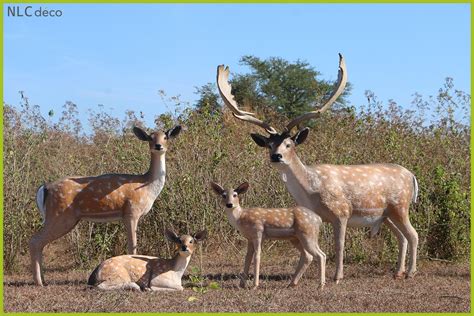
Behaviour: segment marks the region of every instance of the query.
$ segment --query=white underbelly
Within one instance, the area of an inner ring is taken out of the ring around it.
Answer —
[[[384,216],[364,216],[354,215],[349,218],[347,225],[350,227],[373,227],[380,224],[385,218]]]
[[[109,217],[105,218],[95,217],[82,217],[82,219],[92,222],[100,223],[104,223],[118,221],[122,220],[122,217],[118,216],[116,217]]]
[[[287,238],[295,235],[295,232],[293,228],[265,228],[265,236],[270,239]]]

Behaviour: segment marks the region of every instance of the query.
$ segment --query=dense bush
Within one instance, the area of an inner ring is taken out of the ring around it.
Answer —
[[[306,164],[323,163],[346,164],[388,162],[400,164],[412,171],[418,179],[420,191],[418,203],[411,207],[411,220],[420,237],[419,254],[421,258],[440,258],[450,260],[461,260],[468,257],[470,246],[470,160],[469,151],[470,127],[453,118],[460,111],[469,116],[470,96],[453,89],[452,81],[448,80],[437,96],[426,100],[417,95],[412,105],[413,110],[402,110],[394,101],[385,106],[368,91],[369,104],[358,109],[348,108],[329,113],[314,123],[307,142],[298,148],[299,155]],[[163,232],[166,227],[172,227],[181,232],[191,232],[206,227],[210,232],[210,237],[204,253],[224,255],[233,249],[240,248],[243,240],[230,226],[217,199],[209,189],[209,180],[217,181],[226,186],[236,186],[243,181],[250,181],[251,188],[243,200],[243,206],[290,206],[294,203],[275,170],[270,166],[266,152],[254,144],[248,134],[258,128],[237,121],[226,112],[207,111],[205,106],[197,110],[187,108],[177,114],[161,115],[156,122],[161,129],[179,121],[186,129],[172,144],[167,156],[167,182],[149,214],[144,217],[139,225],[138,245],[140,253],[165,255],[171,252],[163,238]],[[4,267],[7,272],[16,269],[19,254],[27,254],[29,237],[41,227],[41,219],[34,200],[37,187],[45,182],[71,175],[96,175],[104,173],[144,173],[148,167],[149,155],[147,146],[134,137],[130,127],[135,124],[142,124],[143,117],[129,110],[122,120],[107,113],[101,108],[88,114],[92,133],[85,133],[74,104],[68,102],[57,119],[53,112],[46,118],[41,117],[38,106],[32,106],[25,97],[18,106],[4,105]],[[105,257],[124,253],[126,249],[126,237],[121,223],[100,224],[81,222],[66,238],[78,267],[89,267]],[[378,263],[396,260],[396,238],[385,228],[376,240],[368,240],[366,229],[349,229],[347,237],[346,260],[353,261],[363,260]],[[322,247],[331,260],[334,255],[331,227],[326,224],[321,237]],[[268,119],[284,127],[285,119],[276,114]]]

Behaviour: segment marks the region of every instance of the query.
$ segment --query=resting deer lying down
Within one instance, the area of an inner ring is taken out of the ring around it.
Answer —
[[[183,290],[181,280],[190,260],[191,256],[195,249],[197,243],[205,239],[208,231],[204,230],[191,236],[185,235],[178,237],[173,231],[167,230],[165,234],[168,239],[178,245],[178,253],[171,259],[161,259],[156,257],[140,255],[124,255],[110,258],[99,264],[89,277],[88,282],[88,286],[95,286],[102,290],[113,290],[120,289],[152,291],[169,290]]]
[[[319,229],[322,222],[321,218],[316,214],[308,209],[303,207],[281,208],[242,208],[239,203],[239,195],[244,193],[248,190],[249,184],[245,182],[235,189],[224,189],[218,184],[211,182],[211,186],[214,192],[222,198],[221,202],[225,207],[226,213],[230,222],[244,237],[248,239],[248,246],[245,260],[243,278],[239,286],[244,287],[248,274],[249,268],[254,255],[255,269],[254,289],[259,286],[259,273],[261,246],[263,239],[287,239],[300,251],[301,255],[298,265],[291,281],[290,286],[296,286],[299,280],[311,262],[314,256],[318,256],[320,263],[320,288],[323,288],[325,283],[325,270],[326,256],[319,247],[318,242]]]

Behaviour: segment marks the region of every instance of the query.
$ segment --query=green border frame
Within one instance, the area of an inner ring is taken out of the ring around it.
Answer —
[[[160,1],[152,0],[141,0],[134,2],[127,0],[78,0],[74,1],[62,0],[32,0],[28,1],[20,0],[16,0],[6,1],[2,0],[2,5],[0,9],[0,16],[1,30],[0,41],[1,57],[0,66],[2,70],[2,83],[0,95],[3,102],[3,72],[4,58],[3,60],[4,36],[3,30],[4,22],[4,4],[30,4],[45,3],[68,4],[176,4],[286,4],[385,4],[471,4],[471,83],[471,95],[473,85],[472,78],[472,33],[473,25],[472,20],[474,9],[472,4],[473,0],[365,0],[298,0],[294,1],[288,0],[179,0],[175,1],[169,0]],[[470,151],[471,183],[471,216],[470,235],[471,239],[470,260],[470,271],[471,275],[470,286],[470,305],[471,313],[435,313],[438,315],[471,315],[473,312],[473,300],[474,294],[472,278],[474,251],[472,245],[472,241],[474,234],[474,229],[472,223],[472,213],[473,208],[472,204],[474,196],[472,189],[472,184],[474,181],[474,176],[472,172],[474,164],[472,159],[474,140],[471,127]],[[3,267],[3,238],[0,243],[0,252],[2,255],[0,259],[0,314],[23,315],[67,315],[71,314],[82,315],[122,315],[125,313],[87,313],[83,312],[79,313],[45,313],[5,312],[3,302],[3,278],[4,274]],[[0,161],[0,170],[2,171],[0,185],[0,234],[3,237],[3,144],[3,103],[0,107],[0,132],[2,136],[0,143],[0,154],[2,158]],[[271,315],[311,315],[319,313],[308,313],[287,312],[283,313],[224,313],[227,315],[237,315],[242,314],[251,315],[256,314],[264,316]],[[146,312],[148,313],[133,313],[139,315],[146,315],[151,313],[181,316],[187,313]],[[401,313],[352,313],[363,315],[396,315]],[[192,314],[199,315],[204,315],[225,314],[223,313],[212,313],[198,312]],[[424,315],[429,313],[417,312],[419,313],[403,313],[403,315]],[[470,122],[472,127],[474,122],[471,103],[471,118]],[[349,313],[324,313],[331,315],[346,315]]]

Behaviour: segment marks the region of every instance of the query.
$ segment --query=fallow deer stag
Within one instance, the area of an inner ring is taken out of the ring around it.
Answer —
[[[42,251],[47,244],[59,238],[72,230],[81,219],[96,222],[108,222],[122,220],[127,232],[127,249],[129,254],[135,254],[137,245],[136,232],[139,219],[144,215],[148,213],[164,185],[166,176],[165,155],[168,149],[169,140],[177,136],[182,129],[179,125],[165,132],[160,131],[149,134],[135,126],[133,130],[138,139],[148,142],[151,154],[151,160],[149,170],[144,174],[135,175],[125,174],[106,174],[98,176],[84,177],[78,176],[65,178],[41,186],[38,190],[36,196],[36,201],[43,220],[43,226],[31,239],[29,245],[34,282],[38,285],[43,285],[41,269],[42,261]]]
[[[316,214],[307,208],[299,206],[288,208],[244,208],[240,206],[239,195],[244,194],[248,189],[249,185],[247,182],[243,183],[236,189],[224,189],[218,184],[211,181],[211,186],[214,192],[221,197],[221,203],[225,208],[226,213],[231,225],[239,231],[248,241],[247,252],[245,259],[243,275],[240,286],[245,288],[245,283],[247,279],[250,265],[253,257],[255,268],[254,288],[258,288],[260,266],[261,246],[264,239],[285,239],[290,241],[301,253],[300,259],[298,265],[289,286],[296,286],[299,280],[312,261],[313,256],[318,256],[320,265],[320,288],[323,289],[325,282],[325,270],[326,256],[319,247],[318,241],[320,225],[322,224],[321,218]]]
[[[409,219],[409,208],[411,201],[416,202],[418,191],[417,179],[410,171],[398,165],[392,164],[342,165],[321,164],[312,166],[303,165],[296,152],[296,146],[304,142],[309,132],[308,128],[301,129],[292,136],[290,132],[293,128],[310,119],[316,118],[330,107],[343,92],[347,81],[347,75],[344,58],[339,53],[339,69],[336,87],[322,107],[295,118],[289,122],[283,132],[279,133],[268,124],[256,118],[253,113],[241,111],[231,92],[231,86],[228,82],[229,70],[222,65],[217,68],[217,85],[221,96],[225,104],[233,113],[236,118],[262,127],[270,135],[267,137],[257,134],[250,135],[258,146],[268,148],[271,163],[279,172],[288,190],[298,204],[306,207],[319,214],[324,222],[330,222],[334,229],[336,256],[336,272],[334,278],[337,284],[343,277],[343,255],[346,227],[371,227],[371,237],[377,233],[382,223],[386,223],[398,240],[399,253],[396,271],[393,277],[400,278],[405,274],[405,261],[408,243],[410,251],[409,267],[406,277],[413,277],[416,271],[416,263],[418,236]]]
[[[197,243],[203,240],[207,237],[207,231],[205,230],[192,235],[183,235],[180,237],[172,231],[167,230],[165,235],[169,240],[177,245],[177,253],[172,259],[163,259],[155,257],[140,255],[124,255],[110,258],[99,264],[91,274],[88,280],[88,286],[94,286],[102,290],[132,290],[155,291],[182,291],[182,277],[190,261],[192,255],[197,246]]]

